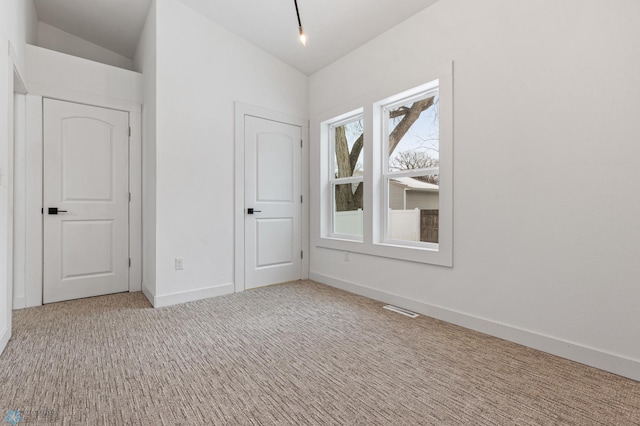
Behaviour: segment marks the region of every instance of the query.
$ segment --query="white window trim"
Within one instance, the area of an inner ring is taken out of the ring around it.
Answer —
[[[412,177],[439,174],[440,167],[436,167],[401,171],[389,171],[389,140],[388,135],[390,134],[388,112],[396,108],[439,93],[439,80],[435,80],[384,100],[375,103],[373,108],[380,108],[381,114],[381,133],[382,137],[380,146],[382,162],[382,170],[381,175],[383,195],[383,202],[380,208],[382,212],[382,242],[386,244],[431,250],[435,251],[439,251],[439,243],[418,242],[403,240],[395,240],[387,237],[388,233],[389,219],[389,181],[394,178],[403,177]]]
[[[334,119],[323,122],[322,125],[324,132],[323,139],[328,149],[323,150],[328,153],[326,172],[329,184],[328,190],[329,194],[327,205],[329,203],[328,224],[328,229],[325,235],[329,238],[346,241],[363,242],[363,236],[334,233],[335,225],[334,221],[335,203],[334,186],[341,184],[350,184],[364,182],[364,176],[355,176],[340,178],[336,178],[334,173],[335,145],[333,142],[335,140],[334,131],[335,128],[363,117],[363,109],[358,109],[342,115]]]
[[[384,241],[383,237],[384,209],[386,208],[383,184],[383,160],[382,149],[372,149],[372,147],[381,147],[383,142],[382,123],[382,107],[405,98],[416,90],[416,87],[396,94],[381,94],[362,99],[355,105],[341,110],[351,112],[344,114],[334,113],[337,108],[323,114],[314,120],[316,129],[320,128],[318,149],[319,169],[315,175],[319,177],[319,192],[316,199],[319,209],[314,244],[319,247],[428,264],[453,267],[453,87],[453,62],[448,62],[439,71],[425,77],[424,81],[432,82],[438,79],[439,103],[440,148],[439,241],[437,250],[428,246],[412,247],[405,241]],[[329,145],[329,124],[355,115],[359,111],[364,111],[364,124],[365,132],[364,147],[365,151],[364,160],[364,235],[362,241],[351,238],[345,239],[331,235],[331,185],[329,177],[330,152]],[[423,89],[422,94],[426,85],[418,86]]]

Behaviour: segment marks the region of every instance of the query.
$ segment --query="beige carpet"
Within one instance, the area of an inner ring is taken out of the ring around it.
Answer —
[[[0,360],[0,424],[8,410],[21,410],[22,423],[44,424],[245,425],[442,425],[640,424],[640,383],[426,317],[412,319],[381,309],[382,304],[311,282],[270,287],[228,296],[154,310],[140,293],[112,295],[22,310],[14,312],[14,336]]]

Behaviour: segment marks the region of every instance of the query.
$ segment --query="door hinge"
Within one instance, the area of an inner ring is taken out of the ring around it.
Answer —
[[[303,195],[301,195],[300,198],[301,203],[303,203]]]
[[[302,149],[303,145],[303,141],[301,138],[300,142],[300,146]]]
[[[131,136],[132,130],[131,132],[131,127],[129,127],[128,131],[129,129],[129,138]]]
[[[301,259],[305,258],[303,256],[303,251],[301,251]]]
[[[129,193],[129,202],[131,202],[132,198],[132,196],[130,192]]]
[[[41,208],[41,214],[44,214],[44,210],[45,209]]]
[[[129,258],[129,267],[131,267],[132,261],[131,263],[131,258]]]

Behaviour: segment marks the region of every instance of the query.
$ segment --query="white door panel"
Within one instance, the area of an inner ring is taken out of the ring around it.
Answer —
[[[245,116],[245,288],[249,289],[266,285],[301,279],[301,187],[300,183],[301,169],[300,127],[250,116]],[[247,208],[254,208],[255,214],[249,214]]]
[[[114,152],[112,133],[113,127],[107,123],[93,119],[73,117],[62,120],[62,134],[66,136],[61,141],[62,159],[62,201],[112,201],[113,193],[113,156]],[[83,137],[92,134],[91,138]],[[86,179],[89,175],[92,179]]]
[[[272,133],[264,132],[256,135],[256,156],[257,166],[255,183],[257,192],[256,201],[261,202],[280,202],[291,203],[293,195],[293,190],[294,180],[292,174],[293,157],[295,148],[292,138],[281,133]]]
[[[47,303],[124,291],[128,291],[128,197],[128,162],[129,120],[128,113],[73,103],[44,99],[44,273],[43,302]],[[58,214],[48,214],[51,207],[60,209]]]
[[[256,267],[260,268],[285,264],[290,264],[294,262],[293,252],[295,243],[294,240],[294,222],[292,218],[280,218],[268,219],[256,218],[256,257]]]

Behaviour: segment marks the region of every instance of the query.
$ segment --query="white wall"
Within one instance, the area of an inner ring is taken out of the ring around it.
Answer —
[[[38,30],[37,45],[44,48],[110,65],[124,69],[133,70],[133,63],[132,59],[121,55],[47,24],[43,22],[38,22]]]
[[[2,1],[0,5],[0,170],[2,170],[2,180],[0,184],[0,352],[4,349],[11,335],[11,287],[8,282],[7,257],[8,242],[7,235],[8,197],[6,179],[8,143],[10,135],[9,122],[10,116],[9,103],[12,98],[13,85],[8,81],[11,75],[9,71],[10,61],[7,48],[9,37],[7,30],[10,19],[7,2]]]
[[[156,289],[156,148],[156,14],[156,4],[155,0],[151,3],[145,26],[134,57],[134,66],[136,71],[142,73],[143,83],[143,173],[143,290],[151,300],[155,297]]]
[[[157,77],[156,194],[156,306],[233,291],[234,267],[234,102],[241,102],[292,115],[305,117],[307,105],[307,77],[301,73],[234,35],[176,0],[157,0]],[[184,257],[184,271],[173,270],[175,257]]]
[[[25,42],[31,40],[34,36],[35,9],[32,0],[11,0],[0,2],[0,351],[2,351],[11,335],[11,312],[12,306],[13,254],[13,136],[14,68],[23,79]]]
[[[345,112],[425,82],[422,77],[449,60],[454,60],[454,267],[447,268],[355,254],[346,263],[342,252],[319,248],[312,249],[312,278],[387,301],[628,376],[640,379],[640,243],[640,194],[638,190],[640,147],[640,57],[636,51],[640,33],[640,2],[629,0],[530,0],[514,2],[510,0],[443,0],[310,77],[310,117],[332,110]],[[318,198],[318,148],[313,151],[311,188]],[[317,215],[312,215],[312,232],[319,227]],[[318,131],[312,130],[312,144],[318,145]]]
[[[66,92],[72,92],[88,103],[96,105],[109,101],[121,102],[125,111],[130,104],[140,104],[143,98],[142,93],[141,76],[137,73],[74,56],[35,46],[26,45],[26,54],[27,82],[29,89],[29,93],[46,94],[53,97],[64,97]]]
[[[24,73],[25,44],[33,44],[37,42],[38,29],[37,25],[38,23],[34,0],[4,0],[8,8],[7,14],[11,17],[8,21],[8,35],[12,42],[13,47],[17,56],[16,65],[20,72]]]

